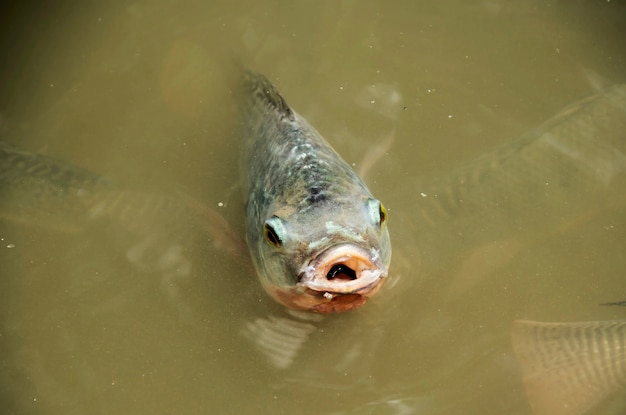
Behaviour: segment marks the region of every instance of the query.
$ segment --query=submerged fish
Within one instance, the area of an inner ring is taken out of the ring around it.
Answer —
[[[361,305],[377,291],[387,275],[391,254],[389,234],[386,226],[387,213],[380,201],[374,198],[364,183],[308,122],[290,108],[273,85],[264,76],[245,71],[243,84],[244,90],[241,98],[243,133],[240,166],[246,205],[247,241],[254,264],[264,289],[275,299],[290,308],[328,313],[348,310]]]
[[[626,122],[626,84],[618,84],[607,88],[594,95],[571,104],[536,128],[485,153],[451,171],[431,177],[417,177],[413,188],[406,186],[418,196],[410,200],[410,206],[400,210],[410,210],[411,216],[405,223],[416,237],[414,250],[420,257],[421,267],[426,271],[462,258],[453,281],[449,284],[451,300],[466,294],[468,289],[496,274],[496,270],[520,253],[521,244],[563,231],[591,218],[626,205]]]
[[[97,229],[102,234],[115,241],[115,246],[122,251],[130,262],[143,269],[154,268],[173,270],[177,273],[189,273],[190,264],[183,254],[194,234],[199,234],[203,241],[209,240],[216,247],[224,250],[235,257],[241,255],[243,244],[238,236],[233,234],[223,218],[207,207],[190,196],[182,194],[168,195],[118,187],[97,174],[67,162],[40,154],[27,152],[0,141],[0,218],[63,232],[79,232]],[[179,221],[170,221],[169,217],[177,217]]]
[[[626,386],[626,321],[602,321],[571,323],[547,323],[518,320],[513,323],[512,338],[513,347],[523,373],[523,380],[531,407],[536,415],[579,415],[584,414],[596,407],[613,394]]]
[[[96,174],[60,160],[20,150],[0,141],[0,216],[11,220],[53,228],[65,231],[75,231],[83,229],[88,219],[88,207],[93,199],[93,195],[108,187],[107,181]]]

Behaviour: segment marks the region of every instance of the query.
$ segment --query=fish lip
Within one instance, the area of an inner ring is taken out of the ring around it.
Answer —
[[[276,286],[266,287],[267,292],[280,303],[292,309],[317,312],[327,314],[348,311],[361,306],[378,291],[386,279],[388,268],[382,262],[379,251],[373,248],[367,249],[353,243],[344,243],[329,247],[317,255],[299,270],[298,281],[295,286]],[[354,280],[347,280],[343,278],[336,278],[329,280],[327,276],[332,267],[338,264],[344,264],[354,270],[357,275]]]
[[[337,295],[356,294],[371,296],[386,276],[388,270],[381,264],[378,251],[374,249],[366,249],[351,242],[332,246],[324,250],[300,270],[297,287],[314,295],[322,294],[327,300]],[[333,267],[344,264],[356,273],[354,280],[336,279],[331,279],[327,277]]]

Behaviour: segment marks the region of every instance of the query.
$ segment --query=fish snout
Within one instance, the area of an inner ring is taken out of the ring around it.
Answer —
[[[363,304],[378,291],[387,274],[387,269],[379,260],[378,252],[374,249],[369,250],[354,244],[341,244],[327,249],[320,254],[304,267],[299,275],[298,287],[302,289],[305,293],[318,299],[310,308],[314,311],[325,313],[344,311],[357,307]]]

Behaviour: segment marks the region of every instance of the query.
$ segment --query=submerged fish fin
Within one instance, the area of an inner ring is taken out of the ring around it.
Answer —
[[[371,146],[369,146],[359,165],[357,173],[363,180],[365,178],[375,164],[381,160],[387,154],[395,139],[396,128],[395,125],[383,139]]]
[[[278,369],[287,369],[294,361],[303,345],[312,333],[316,331],[315,324],[324,318],[317,314],[299,312],[292,310],[287,310],[288,316],[280,317],[271,315],[266,318],[257,318],[253,321],[247,323],[242,333],[247,339],[252,341],[256,348],[267,360],[270,365]]]
[[[294,119],[294,114],[275,86],[263,75],[244,69],[242,69],[243,83],[245,95],[253,99],[255,104],[261,103],[268,106],[286,118],[290,119]]]
[[[609,302],[601,304],[599,305],[606,306],[626,306],[626,300],[622,300],[624,301],[610,302]]]
[[[537,415],[581,415],[597,406],[615,392],[626,386],[626,321],[603,321],[572,323],[548,323],[518,320],[513,323],[512,334],[512,344],[523,374],[523,381],[533,413]]]
[[[585,79],[586,78],[591,87],[598,92],[603,92],[610,88],[614,83],[613,81],[601,75],[597,72],[589,68],[581,68],[580,71]]]

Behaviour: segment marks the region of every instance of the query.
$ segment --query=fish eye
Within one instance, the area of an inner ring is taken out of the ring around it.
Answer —
[[[380,201],[371,198],[368,202],[368,210],[371,220],[376,225],[382,230],[387,221],[387,210]]]
[[[273,216],[267,220],[264,225],[264,236],[266,241],[271,245],[275,247],[282,247],[285,234],[285,230],[281,219],[276,216]]]
[[[381,228],[386,224],[387,220],[387,211],[383,204],[381,203],[379,203],[379,210],[380,224]]]

